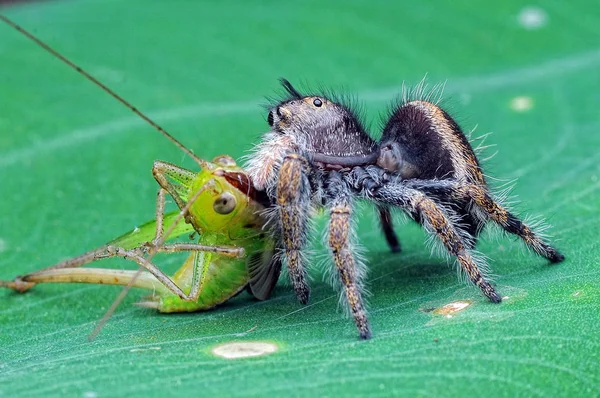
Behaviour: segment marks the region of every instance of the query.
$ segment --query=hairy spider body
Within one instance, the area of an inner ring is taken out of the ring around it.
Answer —
[[[468,141],[454,120],[438,106],[425,100],[408,101],[395,108],[385,127],[380,142],[373,140],[350,108],[323,96],[303,96],[286,80],[281,81],[289,96],[270,110],[268,120],[271,129],[257,146],[247,165],[247,170],[257,189],[264,189],[276,207],[271,214],[275,237],[280,235],[283,259],[288,269],[291,283],[300,302],[307,303],[309,299],[309,288],[306,275],[307,261],[305,254],[312,210],[315,206],[323,206],[329,211],[328,242],[331,256],[342,287],[343,295],[362,338],[370,338],[371,332],[362,295],[365,268],[357,255],[352,224],[352,216],[355,199],[366,199],[377,206],[383,231],[392,251],[400,251],[400,245],[392,227],[390,208],[399,208],[424,227],[430,235],[437,237],[448,253],[455,257],[469,279],[492,302],[500,302],[501,298],[484,276],[485,262],[472,251],[479,233],[488,219],[495,221],[507,231],[519,235],[529,247],[554,262],[562,261],[562,255],[545,243],[517,218],[494,201],[489,192],[478,161]]]
[[[554,248],[544,242],[527,226],[492,198],[478,160],[466,137],[456,122],[443,110],[435,104],[420,99],[400,104],[392,114],[384,128],[380,143],[380,152],[377,165],[407,181],[407,184],[432,196],[458,214],[464,227],[471,237],[471,247],[475,244],[477,236],[488,220],[492,220],[505,230],[520,237],[535,252],[553,262],[561,262],[565,257]]]

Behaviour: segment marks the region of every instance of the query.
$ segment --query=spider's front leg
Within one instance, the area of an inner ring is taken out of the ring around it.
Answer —
[[[364,271],[361,264],[355,258],[351,240],[353,234],[351,222],[351,212],[352,208],[350,188],[338,172],[331,172],[328,180],[327,189],[328,205],[330,213],[329,234],[328,244],[344,290],[344,295],[359,332],[360,339],[370,339],[371,331],[362,297],[362,282]]]
[[[409,213],[416,221],[420,222],[429,233],[438,237],[448,252],[456,257],[461,267],[466,273],[472,283],[476,285],[491,302],[497,303],[501,302],[501,298],[494,288],[485,278],[481,270],[485,265],[481,260],[477,261],[470,252],[468,243],[461,234],[460,229],[450,215],[450,210],[446,209],[421,191],[407,187],[401,180],[396,179],[379,183],[363,194],[382,204],[397,206]],[[359,188],[364,190],[364,186]]]
[[[279,172],[276,193],[276,198],[279,215],[279,224],[289,276],[297,297],[302,304],[308,303],[310,293],[310,289],[308,284],[304,257],[303,252],[308,240],[308,225],[310,213],[311,195],[311,189],[307,174],[310,166],[304,158],[297,154],[288,154],[284,159]]]

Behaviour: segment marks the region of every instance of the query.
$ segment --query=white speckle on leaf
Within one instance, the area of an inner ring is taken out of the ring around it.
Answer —
[[[161,349],[161,347],[149,347],[147,348],[134,348],[130,349],[130,352],[134,352],[151,351],[157,351]]]
[[[84,392],[83,395],[84,398],[95,398],[99,395],[96,392],[92,391],[86,391],[88,392]]]
[[[452,318],[454,313],[464,310],[472,304],[472,300],[459,300],[457,301],[451,302],[440,307],[434,310],[433,313],[437,315],[443,315],[447,318]]]
[[[518,19],[519,24],[526,29],[531,30],[537,29],[547,24],[548,17],[546,12],[541,8],[529,6],[524,8],[519,12]]]
[[[133,233],[139,233],[140,229],[140,228],[136,226],[133,231]]]
[[[515,111],[520,112],[524,112],[530,110],[534,105],[533,99],[531,97],[523,96],[520,96],[513,98],[510,103],[510,107]]]
[[[222,344],[215,347],[210,351],[215,355],[227,359],[234,359],[252,357],[267,355],[275,352],[279,349],[276,344],[268,342],[256,342],[234,342]]]

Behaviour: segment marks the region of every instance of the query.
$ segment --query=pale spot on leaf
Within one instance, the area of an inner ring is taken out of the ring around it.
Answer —
[[[443,315],[447,318],[452,318],[452,314],[462,311],[468,307],[472,304],[472,300],[461,300],[453,302],[444,305],[434,310],[433,313],[437,315]]]
[[[258,342],[234,342],[222,344],[215,347],[210,351],[215,355],[227,359],[233,359],[253,357],[261,356],[271,354],[278,350],[278,345],[268,342]]]
[[[537,29],[546,25],[548,20],[547,13],[543,9],[536,7],[525,7],[520,11],[517,19],[520,25],[526,29],[531,30]]]
[[[531,97],[523,96],[520,96],[513,98],[510,103],[510,107],[515,111],[520,112],[524,112],[529,110],[534,107],[534,103]]]

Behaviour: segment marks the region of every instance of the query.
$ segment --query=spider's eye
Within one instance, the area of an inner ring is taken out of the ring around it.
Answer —
[[[236,199],[234,195],[228,192],[224,192],[216,198],[213,204],[213,208],[216,213],[224,215],[231,213],[235,209],[236,205]]]
[[[316,97],[313,101],[313,105],[317,107],[321,107],[323,103],[321,99],[317,98]]]

